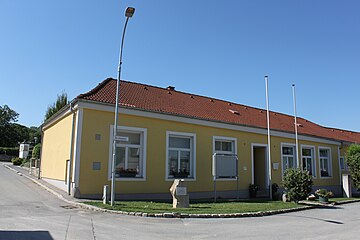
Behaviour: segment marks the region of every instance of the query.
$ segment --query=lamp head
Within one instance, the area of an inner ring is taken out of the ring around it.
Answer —
[[[131,18],[133,15],[135,11],[135,8],[131,7],[127,7],[125,14],[126,17]]]

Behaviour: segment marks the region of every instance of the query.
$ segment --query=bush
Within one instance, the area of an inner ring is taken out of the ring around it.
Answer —
[[[29,166],[30,165],[30,161],[27,157],[26,159],[23,159],[21,165],[22,166]]]
[[[4,154],[10,156],[14,156],[14,157],[19,155],[19,149],[18,147],[14,148],[10,148],[0,147],[0,154]]]
[[[333,193],[330,191],[326,191],[328,190],[321,188],[323,189],[319,189],[315,191],[315,194],[320,197],[327,198],[333,197]]]
[[[360,145],[359,145],[354,144],[349,146],[347,153],[346,160],[351,176],[352,179],[357,189],[360,189]]]
[[[40,143],[36,145],[35,146],[32,151],[32,158],[39,159],[40,159],[40,155],[41,145]]]
[[[293,201],[297,202],[301,200],[305,200],[311,192],[312,190],[313,182],[312,177],[309,173],[308,171],[301,171],[300,169],[296,169],[290,168],[285,171],[284,180],[284,187],[287,192],[287,195],[290,200]]]
[[[21,165],[24,159],[23,158],[15,157],[14,158],[13,157],[11,161],[13,164],[14,165],[18,166]]]

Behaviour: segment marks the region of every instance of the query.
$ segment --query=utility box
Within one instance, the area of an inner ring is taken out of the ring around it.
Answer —
[[[27,158],[29,154],[29,150],[30,146],[31,145],[27,144],[22,143],[21,145],[20,143],[19,154],[19,158],[27,159],[25,158]]]

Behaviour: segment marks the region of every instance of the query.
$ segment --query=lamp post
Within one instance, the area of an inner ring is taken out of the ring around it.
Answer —
[[[123,31],[122,36],[120,51],[119,60],[118,70],[117,83],[116,95],[115,112],[115,117],[113,133],[113,154],[112,161],[111,182],[111,206],[115,205],[114,204],[115,198],[115,170],[116,158],[117,154],[116,154],[117,128],[118,123],[119,105],[120,96],[119,95],[120,91],[121,69],[122,63],[122,59],[124,40],[125,34],[128,21],[133,15],[136,9],[132,7],[128,7],[125,12],[126,21],[125,22]]]

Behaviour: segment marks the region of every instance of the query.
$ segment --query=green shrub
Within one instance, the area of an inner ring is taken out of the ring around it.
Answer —
[[[333,193],[330,191],[325,190],[327,189],[321,188],[323,189],[319,189],[315,191],[315,194],[320,197],[327,198],[333,197]]]
[[[28,167],[30,165],[30,161],[27,157],[26,159],[23,159],[21,165],[22,166]]]
[[[11,163],[12,161],[13,165],[17,165],[17,166],[21,165],[24,159],[23,158],[15,157],[13,159],[12,157]]]
[[[23,167],[25,167],[29,168],[30,166],[30,161],[28,160],[26,161],[22,161],[24,162],[20,165]]]
[[[19,155],[19,149],[17,146],[16,148],[12,148],[0,147],[0,154],[5,154],[9,156],[13,156],[15,157]]]
[[[36,145],[35,146],[32,151],[32,158],[39,159],[40,159],[40,155],[41,145],[40,143]]]
[[[286,191],[287,191],[287,195],[290,200],[293,201],[297,202],[301,200],[305,200],[311,192],[312,190],[313,182],[312,177],[309,173],[308,171],[301,171],[300,169],[296,169],[290,168],[285,171],[284,180],[283,184]]]
[[[360,189],[360,145],[352,144],[348,149],[346,159],[347,165],[348,165],[351,176],[352,179],[357,189]]]

